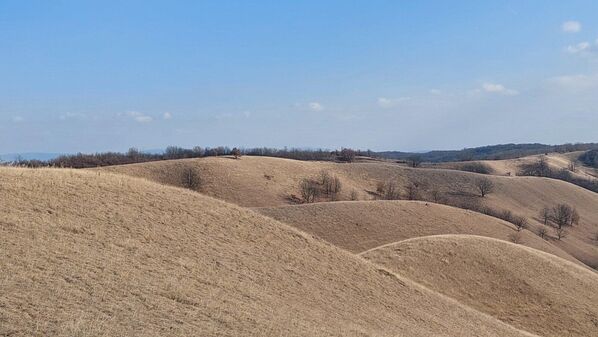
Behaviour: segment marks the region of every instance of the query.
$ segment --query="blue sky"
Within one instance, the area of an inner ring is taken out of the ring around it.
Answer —
[[[382,150],[456,149],[468,146],[513,142],[535,142],[552,143],[598,141],[598,1],[204,1],[26,1],[0,0],[0,152],[60,152],[124,150],[132,146],[149,149],[162,148],[168,145],[310,147],[334,148],[344,146]]]

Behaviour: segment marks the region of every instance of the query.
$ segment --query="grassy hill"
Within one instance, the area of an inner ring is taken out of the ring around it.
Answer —
[[[238,205],[250,207],[268,207],[295,204],[299,195],[299,182],[304,178],[317,178],[322,170],[338,176],[343,185],[339,200],[349,200],[351,192],[355,190],[358,200],[371,200],[375,198],[377,185],[382,182],[394,181],[405,198],[405,188],[414,182],[420,186],[421,197],[431,199],[432,192],[436,192],[447,198],[452,198],[466,202],[475,202],[499,210],[509,210],[516,214],[527,216],[530,221],[530,229],[534,231],[541,226],[538,214],[543,207],[551,207],[559,203],[566,203],[576,206],[581,216],[580,225],[570,229],[568,237],[557,241],[553,234],[548,238],[550,242],[589,266],[598,267],[598,246],[591,239],[598,230],[598,213],[596,209],[598,194],[569,183],[548,178],[490,176],[452,170],[425,168],[410,169],[393,163],[376,162],[344,164],[325,162],[310,162],[264,157],[243,157],[237,160],[225,157],[165,161],[100,168],[100,172],[113,172],[140,177],[166,184],[181,186],[187,173],[190,169],[202,179],[197,191]],[[485,198],[479,198],[473,182],[483,177],[491,179],[495,185],[495,192]]]
[[[258,212],[317,236],[335,245],[355,253],[359,253],[398,241],[425,236],[444,234],[470,234],[490,237],[508,241],[517,233],[514,225],[499,219],[475,212],[438,204],[416,201],[356,201],[308,204],[256,209]],[[547,241],[526,230],[519,233],[522,244],[553,254],[577,263],[579,261]]]
[[[145,180],[98,171],[0,168],[0,189],[3,195],[0,211],[0,335],[19,336],[115,336],[119,335],[174,336],[204,335],[217,336],[532,336],[322,241],[257,213],[183,189],[165,186]]]
[[[460,235],[447,235],[415,238],[366,252],[363,256],[373,262],[407,276],[437,291],[522,329],[544,336],[577,336],[582,337],[598,336],[598,292],[598,275],[585,269],[549,254],[503,241],[483,237]]]

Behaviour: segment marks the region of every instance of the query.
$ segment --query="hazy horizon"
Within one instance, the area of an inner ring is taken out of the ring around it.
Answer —
[[[590,1],[553,2],[536,1],[495,3],[426,1],[414,3],[374,1],[362,6],[341,1],[318,1],[266,3],[177,1],[169,2],[146,1],[86,3],[71,1],[50,2],[4,1],[0,4],[0,39],[4,51],[0,57],[0,153],[48,152],[57,153],[123,151],[130,147],[157,149],[169,146],[213,146],[337,148],[341,146],[376,150],[422,151],[459,149],[495,144],[518,143],[560,144],[570,142],[595,142],[598,119],[598,31],[598,3]]]

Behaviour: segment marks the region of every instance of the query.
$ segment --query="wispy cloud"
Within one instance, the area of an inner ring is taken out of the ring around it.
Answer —
[[[162,115],[162,117],[164,120],[168,120],[172,119],[173,116],[172,113],[168,112],[164,112]]]
[[[20,116],[14,116],[11,118],[12,122],[16,123],[20,123],[24,121],[24,118]]]
[[[581,42],[574,45],[570,45],[565,48],[565,51],[570,54],[577,55],[585,57],[593,57],[598,55],[598,39],[592,43],[587,41]]]
[[[68,112],[61,114],[59,117],[60,120],[77,119],[83,119],[87,117],[86,115],[82,113],[71,112]]]
[[[518,91],[511,89],[505,87],[504,85],[495,83],[494,83],[487,82],[482,84],[482,90],[485,92],[489,93],[505,95],[509,96],[518,95],[519,93]]]
[[[153,121],[153,117],[149,116],[137,111],[130,111],[126,113],[128,114],[127,115],[135,120],[136,122],[141,123],[148,123]]]
[[[308,105],[309,110],[316,112],[322,111],[324,110],[324,106],[321,103],[317,102],[310,102]]]
[[[552,86],[560,89],[572,91],[578,91],[590,89],[598,87],[598,74],[592,75],[577,74],[575,75],[566,75],[554,77],[548,79],[548,83]]]
[[[581,23],[578,21],[564,21],[561,27],[563,32],[570,33],[577,33],[581,31],[582,27]]]
[[[396,106],[403,102],[405,102],[411,100],[411,97],[388,98],[384,97],[379,97],[377,100],[377,104],[382,108],[391,108]]]

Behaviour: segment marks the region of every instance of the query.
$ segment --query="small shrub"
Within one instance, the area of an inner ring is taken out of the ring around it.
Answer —
[[[477,180],[476,179],[475,185],[480,194],[481,197],[484,197],[494,191],[494,184],[490,179],[486,178],[481,178]]]
[[[193,169],[192,168],[188,168],[183,171],[181,178],[182,186],[189,189],[193,190],[197,190],[201,187],[201,183],[202,183],[200,175]]]
[[[523,243],[522,238],[522,236],[520,232],[516,232],[509,235],[509,240],[514,243],[517,244],[521,244]]]
[[[359,200],[358,199],[358,192],[354,189],[353,189],[350,194],[350,200],[355,201]]]
[[[538,228],[537,231],[538,236],[539,236],[543,239],[545,239],[547,236],[548,232],[546,226],[542,226]]]
[[[487,165],[483,163],[477,162],[471,162],[469,163],[464,163],[457,167],[458,170],[477,173],[484,174],[492,174],[493,170]]]

